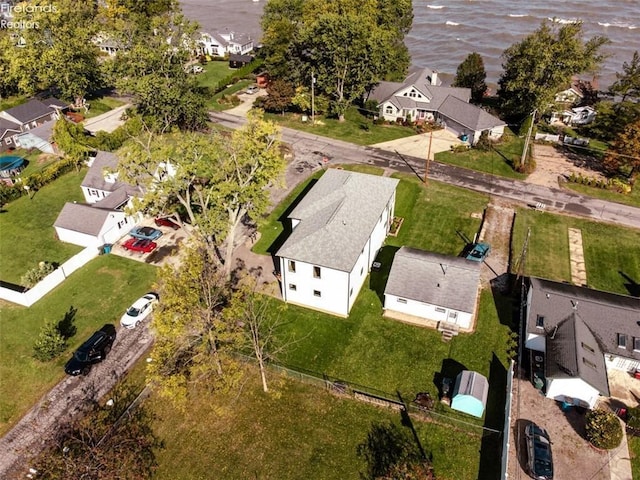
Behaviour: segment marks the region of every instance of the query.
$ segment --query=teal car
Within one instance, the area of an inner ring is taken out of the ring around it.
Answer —
[[[472,247],[468,254],[464,257],[468,260],[480,262],[484,261],[487,256],[488,256],[491,249],[490,245],[487,243],[475,243]]]
[[[152,227],[146,226],[139,226],[132,229],[128,234],[137,239],[150,240],[155,240],[162,236],[162,231],[159,230]]]

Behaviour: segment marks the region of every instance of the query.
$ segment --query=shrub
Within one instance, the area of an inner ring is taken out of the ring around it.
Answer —
[[[452,145],[451,148],[451,152],[455,153],[459,153],[466,152],[469,148],[469,146],[465,144],[460,144],[458,145]]]
[[[493,147],[493,143],[489,137],[488,131],[483,131],[480,136],[480,137],[477,142],[474,146],[477,150],[484,151],[490,151]]]
[[[615,448],[620,444],[622,437],[622,428],[618,419],[614,413],[600,409],[589,411],[586,415],[586,433],[587,439],[594,447],[609,450]]]
[[[636,430],[640,430],[640,407],[635,407],[627,409],[627,426],[632,429]]]
[[[34,345],[34,357],[41,361],[48,361],[62,353],[66,348],[67,344],[65,339],[60,332],[57,323],[48,320],[41,329],[37,340]]]
[[[28,287],[32,287],[37,284],[37,283],[55,270],[55,266],[48,262],[40,262],[38,266],[28,271],[21,277],[21,284]]]

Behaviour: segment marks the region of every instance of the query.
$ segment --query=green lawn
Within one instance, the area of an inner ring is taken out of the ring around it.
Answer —
[[[634,480],[640,480],[640,437],[628,436],[628,443],[631,461],[632,471],[632,476]]]
[[[82,170],[78,172],[69,172],[35,193],[31,199],[26,195],[4,206],[5,210],[0,217],[0,280],[12,283],[19,284],[21,276],[28,270],[37,266],[40,261],[62,263],[81,250],[81,247],[57,241],[53,224],[66,201],[84,201],[80,185],[87,171]]]
[[[88,100],[89,106],[89,111],[85,113],[84,111],[78,111],[86,118],[91,118],[100,115],[120,106],[125,105],[125,102],[111,97],[101,97],[97,98]]]
[[[119,318],[132,301],[149,289],[155,278],[156,268],[146,264],[111,255],[105,255],[97,258],[73,274],[62,284],[31,307],[25,308],[4,302],[0,308],[1,325],[0,360],[0,434],[5,433],[38,399],[64,376],[63,366],[72,350],[76,348],[94,331],[106,323],[118,323]],[[47,363],[42,363],[32,358],[32,347],[42,325],[48,320],[61,320],[71,308],[77,309],[75,316],[76,335],[70,339],[70,346],[63,355]]]
[[[164,443],[164,448],[157,451],[159,467],[153,478],[190,480],[215,478],[221,480],[249,479],[253,478],[286,480],[309,479],[337,480],[361,478],[366,463],[357,453],[357,446],[365,441],[373,424],[390,422],[413,441],[412,431],[401,420],[399,414],[351,400],[336,397],[319,388],[284,379],[277,381],[276,394],[266,394],[261,391],[257,379],[253,378],[243,388],[241,395],[211,395],[208,391],[194,392],[193,401],[185,412],[176,411],[166,402],[153,397],[147,402],[156,416],[154,429]],[[412,424],[421,445],[432,461],[438,480],[478,479],[479,437],[475,434],[414,420]]]
[[[225,61],[212,61],[203,65],[204,72],[197,74],[198,86],[203,87],[209,87],[213,88],[217,85],[219,81],[231,74],[236,70],[229,68],[229,62]]]
[[[512,163],[516,158],[519,162],[524,145],[524,140],[516,136],[507,129],[502,140],[494,146],[493,150],[485,152],[475,149],[470,149],[464,152],[456,153],[449,151],[437,153],[434,158],[437,162],[447,163],[474,170],[500,176],[517,179],[524,179],[527,175],[516,172],[512,167]]]
[[[526,274],[561,281],[571,281],[568,236],[568,227],[581,229],[582,234],[588,285],[592,288],[629,295],[630,277],[635,283],[640,283],[640,234],[638,230],[589,221],[572,217],[552,214],[518,208],[513,236],[512,253],[514,260],[519,257],[528,227],[532,228],[526,262]]]
[[[640,186],[635,186],[629,194],[624,194],[609,190],[589,186],[576,183],[566,182],[563,186],[581,194],[586,195],[600,199],[638,207],[640,207]]]
[[[374,125],[372,121],[361,115],[355,107],[351,107],[346,113],[344,122],[340,122],[336,119],[316,116],[316,124],[312,126],[311,122],[302,122],[300,114],[285,113],[285,116],[271,113],[264,116],[283,126],[327,137],[345,141],[360,145],[370,145],[400,138],[416,135],[415,130],[409,127],[385,125]]]

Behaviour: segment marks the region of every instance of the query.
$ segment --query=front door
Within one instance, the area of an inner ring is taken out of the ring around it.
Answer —
[[[456,311],[454,311],[450,310],[448,314],[447,321],[448,323],[457,324],[457,317],[458,315]]]

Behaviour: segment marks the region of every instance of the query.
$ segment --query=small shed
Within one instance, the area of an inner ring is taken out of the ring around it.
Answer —
[[[229,56],[229,68],[240,68],[250,63],[254,60],[254,57],[250,55],[244,55],[232,53]]]
[[[476,372],[464,370],[457,376],[452,398],[451,408],[478,417],[482,417],[486,404],[489,385],[486,377]]]

